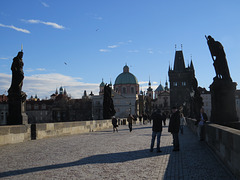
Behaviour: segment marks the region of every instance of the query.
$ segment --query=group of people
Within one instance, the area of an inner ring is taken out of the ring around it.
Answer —
[[[173,151],[178,151],[180,150],[179,139],[179,130],[183,135],[183,128],[186,124],[186,121],[184,116],[176,107],[172,107],[171,112],[172,110],[172,115],[171,113],[168,129],[168,133],[169,131],[172,135],[173,139]],[[151,117],[152,121],[153,119],[152,134],[152,138],[150,148],[150,152],[153,152],[154,144],[157,135],[157,152],[162,152],[160,149],[160,141],[162,130],[162,121],[164,118],[159,109],[155,111],[154,111]],[[200,141],[204,140],[203,134],[204,135],[203,131],[205,122],[209,119],[208,118],[203,108],[201,108],[200,113],[197,117],[196,125],[198,126],[198,133],[199,139]]]
[[[182,135],[184,132],[184,126],[186,125],[186,121],[184,115],[176,108],[178,107],[172,107],[171,112],[172,110],[172,115],[171,113],[168,129],[168,133],[169,131],[172,135],[173,141],[173,151],[178,151],[180,150],[179,139],[179,130]],[[150,118],[153,122],[152,129],[152,136],[150,148],[150,152],[153,152],[153,150],[155,142],[156,136],[157,138],[157,151],[158,153],[162,152],[160,149],[160,140],[162,132],[162,128],[163,128],[162,124],[163,122],[165,127],[166,123],[166,116],[163,112],[162,114],[160,109],[156,109],[152,114]],[[208,118],[203,108],[201,108],[200,113],[197,117],[196,125],[198,126],[198,133],[199,139],[200,141],[204,140],[203,134],[203,130],[205,122],[209,119]],[[130,113],[127,118],[130,133],[131,131],[132,133],[132,123],[134,119],[134,118]],[[113,128],[113,132],[118,131],[117,127],[118,127],[117,123],[117,119],[114,115],[112,119]]]

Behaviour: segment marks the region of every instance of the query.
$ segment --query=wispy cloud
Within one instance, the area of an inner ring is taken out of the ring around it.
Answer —
[[[13,29],[20,32],[27,33],[29,34],[31,32],[28,30],[16,27],[12,25],[8,25],[0,24],[0,27],[3,27]]]
[[[130,50],[127,52],[132,53],[138,53],[140,51],[138,50]]]
[[[94,19],[101,20],[103,20],[103,18],[99,16],[95,16]]]
[[[98,51],[103,52],[109,52],[111,50],[105,49],[101,49]]]
[[[22,21],[33,24],[43,24],[48,26],[52,26],[53,28],[60,29],[65,29],[65,27],[54,22],[47,22],[39,20],[29,19],[31,20],[26,20],[22,19]]]
[[[117,45],[112,45],[108,46],[108,48],[117,48],[119,46]]]
[[[29,68],[24,71],[28,72],[41,71],[46,71],[46,69],[44,68],[39,68],[33,69]]]
[[[55,92],[56,88],[58,88],[62,86],[67,89],[66,90],[69,95],[70,93],[73,98],[80,98],[83,94],[84,90],[86,90],[88,94],[92,91],[95,94],[97,94],[99,90],[99,84],[90,83],[86,83],[79,81],[83,78],[78,77],[74,78],[76,77],[67,76],[60,74],[56,73],[53,73],[49,74],[37,74],[30,76],[25,76],[23,83],[23,90],[28,96],[29,97],[36,94],[41,98],[50,97],[51,94]],[[10,87],[11,81],[11,75],[0,73],[0,90],[5,90],[5,91]]]
[[[49,5],[44,2],[41,2],[41,3],[43,6],[49,8],[47,7],[51,7]]]
[[[153,54],[154,53],[152,49],[148,49],[148,52],[149,54]]]
[[[109,49],[112,49],[117,48],[123,45],[125,45],[133,42],[131,41],[133,40],[129,40],[124,42],[119,42],[113,45],[111,45],[107,46],[108,49],[101,49],[98,51],[103,52],[109,52],[110,50]]]
[[[0,57],[1,60],[6,60],[10,58],[3,58],[5,57],[2,58]]]

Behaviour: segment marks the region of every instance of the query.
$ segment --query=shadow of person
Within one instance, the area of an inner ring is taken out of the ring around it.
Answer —
[[[162,152],[163,153],[153,153],[149,152],[149,149],[140,150],[134,151],[123,152],[104,154],[100,154],[87,157],[76,161],[65,163],[50,165],[43,166],[39,167],[34,167],[25,169],[15,170],[8,171],[0,173],[0,178],[2,177],[6,177],[19,175],[24,174],[36,172],[48,170],[57,169],[69,167],[86,165],[87,164],[92,164],[115,163],[119,163],[136,160],[145,158],[149,158],[162,155],[169,154],[169,150],[168,152],[169,147],[167,146],[161,148]]]

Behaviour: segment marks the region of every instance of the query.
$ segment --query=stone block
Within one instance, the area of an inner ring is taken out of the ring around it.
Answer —
[[[10,132],[10,126],[0,126],[0,136],[9,134]]]

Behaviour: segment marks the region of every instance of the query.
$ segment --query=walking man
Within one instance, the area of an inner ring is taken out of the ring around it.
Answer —
[[[117,121],[117,120],[115,116],[112,117],[112,118],[113,132],[117,131],[118,132],[117,126],[118,128]]]
[[[160,149],[160,141],[162,130],[162,117],[160,109],[156,110],[158,111],[153,112],[153,113],[150,119],[153,119],[152,133],[152,137],[150,149],[150,152],[153,152],[153,149],[156,136],[157,136],[157,151],[158,153],[163,152]]]
[[[133,118],[131,114],[129,114],[129,116],[127,118],[129,129],[131,133],[132,130],[132,124]]]
[[[172,107],[172,116],[171,114],[169,125],[168,132],[172,132],[171,133],[173,137],[173,147],[174,145],[173,151],[177,151],[181,150],[179,148],[179,139],[178,135],[180,126],[180,114],[179,110],[175,107]]]

